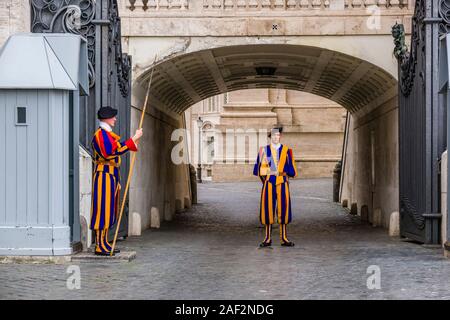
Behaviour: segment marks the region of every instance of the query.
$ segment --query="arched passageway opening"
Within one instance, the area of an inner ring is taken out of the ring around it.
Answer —
[[[159,61],[137,77],[134,88],[135,101],[142,101],[148,81],[152,77],[148,108],[150,116],[146,118],[144,128],[147,132],[137,170],[140,174],[136,177],[131,188],[130,201],[130,234],[137,234],[152,225],[152,215],[158,215],[158,221],[172,219],[173,213],[191,205],[191,178],[188,164],[175,164],[171,158],[174,146],[180,141],[172,138],[174,130],[185,127],[184,111],[196,103],[218,94],[246,89],[270,88],[302,91],[326,98],[344,107],[351,115],[346,128],[345,146],[342,153],[345,169],[342,176],[341,198],[359,214],[367,214],[367,219],[388,228],[391,213],[398,211],[397,150],[397,81],[391,74],[380,67],[359,58],[322,48],[296,45],[273,45],[265,44],[220,47],[181,55]],[[132,113],[132,127],[136,126],[140,107],[136,105]]]
[[[322,48],[296,45],[264,44],[262,45],[243,45],[223,47],[180,55],[157,63],[138,77],[139,85],[144,86],[149,79],[153,68],[152,91],[150,97],[150,104],[176,113],[180,113],[199,101],[218,94],[238,90],[256,88],[277,88],[309,92],[332,100],[354,113],[367,106],[376,106],[396,95],[396,79],[382,68],[353,56]]]
[[[264,89],[250,89],[234,91],[214,96],[195,104],[184,112],[188,139],[189,162],[198,172],[199,162],[202,180],[216,182],[256,181],[253,175],[253,166],[260,146],[268,143],[268,129],[278,125],[283,127],[282,142],[294,150],[296,165],[301,178],[309,178],[332,177],[334,168],[341,159],[347,113],[346,109],[331,100],[312,94],[300,91],[270,88]]]

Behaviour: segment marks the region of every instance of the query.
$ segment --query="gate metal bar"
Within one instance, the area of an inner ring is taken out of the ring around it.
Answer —
[[[439,64],[440,62],[439,76],[440,102],[445,111],[447,109],[450,107],[450,78],[449,59],[450,37],[450,33],[446,33],[440,37],[440,41]],[[450,184],[450,179],[448,179],[449,173],[449,169],[450,165],[448,159],[448,150],[447,152],[447,194],[446,198],[447,208],[447,212],[445,213],[447,217],[446,222],[446,238],[444,242],[444,246],[446,250],[450,250],[450,225],[448,217],[449,213],[450,197],[448,192]],[[447,128],[450,128],[450,112],[447,112]],[[447,141],[450,141],[450,130],[447,130]]]
[[[406,46],[404,29],[402,25],[396,24],[393,28],[393,33],[395,46],[394,53],[399,63],[399,197],[400,219],[400,235],[427,244],[438,244],[440,237],[440,222],[441,216],[439,164],[441,155],[446,146],[445,123],[445,111],[439,104],[437,74],[438,70],[439,44],[438,32],[440,19],[438,15],[438,9],[442,1],[434,0],[416,0],[412,26],[411,45],[409,51]]]
[[[30,4],[31,10],[31,31],[35,33],[72,33],[82,35],[88,42],[88,58],[90,93],[88,97],[80,97],[73,101],[79,100],[80,123],[79,128],[79,143],[92,154],[90,142],[93,134],[98,126],[96,115],[98,109],[103,106],[110,105],[119,110],[115,132],[124,137],[130,135],[131,89],[131,56],[122,53],[120,28],[121,29],[117,0],[31,0]],[[128,206],[126,205],[118,237],[127,237],[128,223]],[[124,157],[121,168],[121,176],[125,178],[129,167],[129,157]],[[72,207],[76,208],[78,198],[74,196]],[[73,176],[78,177],[79,173],[76,169]],[[75,156],[79,157],[76,151]]]

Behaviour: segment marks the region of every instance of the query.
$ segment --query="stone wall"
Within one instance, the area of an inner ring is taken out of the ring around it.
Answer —
[[[224,1],[233,4],[227,8],[222,6],[222,1],[211,0],[207,1],[193,0],[180,2],[190,2],[187,6],[168,5],[168,0],[150,1],[144,7],[144,1],[119,0],[120,10],[124,27],[127,35],[133,35],[137,33],[148,36],[156,34],[163,36],[201,36],[206,34],[213,36],[293,35],[304,34],[315,35],[331,34],[335,35],[352,34],[371,34],[390,33],[390,28],[395,22],[412,13],[414,5],[414,0],[385,1],[384,4],[368,0],[333,1],[321,0],[291,4],[298,1],[286,1],[282,0],[270,1],[253,1],[247,6],[247,1]],[[375,7],[380,20],[373,19]],[[216,18],[215,23],[211,25],[211,18]],[[271,1],[275,6],[266,4]],[[160,6],[157,2],[166,3]],[[254,7],[255,2],[261,2]],[[372,21],[368,21],[370,16]]]
[[[4,43],[10,35],[21,32],[30,32],[30,8],[28,0],[2,0],[0,3],[0,46]]]
[[[181,116],[177,119],[171,117],[156,109],[149,106],[144,122],[144,135],[139,143],[138,148],[137,158],[130,188],[129,229],[129,235],[140,235],[142,231],[151,227],[158,228],[161,222],[171,220],[175,212],[191,206],[190,183],[188,168],[186,164],[175,165],[171,159],[172,148],[177,143],[170,140],[173,130],[184,127],[184,122]],[[133,106],[131,114],[131,132],[134,133],[140,122],[141,110]]]
[[[397,99],[393,98],[371,112],[363,116],[352,116],[351,119],[347,144],[343,175],[343,184],[341,202],[347,202],[349,207],[356,206],[358,215],[361,215],[361,207],[368,206],[368,221],[373,224],[389,228],[390,213],[398,211],[399,184],[398,179],[398,110]]]
[[[156,13],[142,10],[143,1],[136,1],[136,10],[130,10],[131,1],[119,0],[124,50],[133,56],[133,82],[147,71],[157,52],[159,61],[178,55],[218,47],[251,44],[287,44],[318,47],[333,50],[368,61],[396,76],[397,64],[392,55],[392,40],[389,29],[396,22],[404,23],[409,35],[413,1],[407,1],[407,8],[382,8],[381,29],[369,28],[366,22],[370,14],[363,8],[355,10],[346,7],[345,11],[321,10],[282,10],[274,15],[274,11],[260,12],[246,10],[236,15],[234,11],[209,11],[210,7],[194,6],[185,11],[168,14],[163,10]],[[397,107],[395,98],[365,115],[356,115],[352,117],[347,149],[342,198],[356,204],[359,215],[364,204],[368,206],[368,220],[374,223],[374,210],[381,210],[380,224],[387,227],[390,213],[398,210],[398,164]],[[169,158],[173,144],[169,140],[173,130],[184,126],[182,117],[173,113],[150,109],[145,121],[145,135],[141,142],[133,180],[130,191],[130,235],[137,234],[159,221],[170,220],[174,212],[190,205],[189,177],[186,165],[174,165]],[[25,0],[1,0],[0,5],[0,45],[13,33],[30,31],[30,13],[29,2]],[[296,141],[286,133],[284,142],[293,147],[298,156],[300,175],[311,162],[300,160],[306,149],[296,149]],[[278,108],[274,113],[289,125],[289,115],[284,108]],[[133,88],[133,106],[140,106],[144,96]],[[136,128],[141,110],[134,108],[132,112],[132,131]],[[292,113],[293,127],[297,119],[303,119],[305,110]],[[306,125],[316,125],[325,120],[320,118],[316,121],[309,121]],[[216,20],[211,28],[211,20],[213,16],[228,16]],[[333,166],[329,163],[322,163],[327,171]],[[251,169],[252,163],[247,163],[242,170]],[[156,219],[152,222],[151,211]],[[199,4],[200,0],[189,2]],[[324,137],[324,143],[330,140]]]

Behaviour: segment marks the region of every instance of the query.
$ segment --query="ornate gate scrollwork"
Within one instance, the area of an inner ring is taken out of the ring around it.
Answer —
[[[110,46],[109,47],[110,52],[112,55],[114,64],[117,70],[117,79],[119,84],[120,90],[123,96],[127,96],[129,92],[129,83],[130,79],[129,77],[131,69],[131,62],[130,58],[128,54],[122,53],[121,36],[121,23],[118,14],[117,1],[110,1],[108,13],[108,20],[110,21],[108,33]],[[111,85],[111,80],[109,80],[109,85]],[[112,76],[112,72],[110,72],[110,77]],[[109,68],[112,70],[112,67]]]
[[[415,7],[415,12],[412,21],[411,50],[408,50],[405,40],[405,32],[403,24],[395,24],[392,29],[392,34],[394,38],[394,55],[397,59],[399,63],[399,82],[401,90],[404,96],[409,96],[413,86],[416,71],[416,67],[418,56],[418,51],[424,51],[425,42],[423,41],[425,38],[425,25],[423,21],[425,17],[425,5],[423,0],[416,0]],[[420,70],[422,79],[423,79],[423,72]]]
[[[93,0],[31,0],[32,18],[31,31],[35,33],[67,33],[78,34],[82,36],[87,40],[88,50],[89,83],[91,88],[95,85],[95,8],[96,2]],[[109,89],[111,89],[112,83],[112,69],[116,67],[117,73],[117,79],[122,96],[126,97],[129,92],[129,85],[131,66],[130,58],[128,54],[122,53],[121,38],[121,24],[116,0],[108,0],[108,18],[109,52],[113,58],[109,68],[108,81]]]
[[[96,112],[102,106],[110,105],[118,109],[118,122],[114,130],[121,136],[129,136],[130,124],[131,100],[130,96],[131,76],[131,59],[129,55],[122,52],[121,37],[121,24],[118,9],[117,0],[30,0],[31,12],[31,31],[35,33],[68,33],[82,35],[87,40],[89,79],[90,89],[89,96],[79,97],[80,120],[79,127],[79,143],[92,153],[90,142],[97,125]],[[127,220],[128,212],[126,211],[120,227],[119,237],[127,236]],[[121,175],[126,177],[129,166],[129,159],[125,158],[121,167]]]
[[[441,18],[441,22],[439,24],[439,35],[445,34],[450,32],[450,1],[448,0],[439,0],[439,5],[438,9],[439,17]]]
[[[411,43],[409,51],[405,39],[405,30],[403,25],[395,24],[392,29],[392,34],[394,38],[394,55],[398,61],[399,107],[398,111],[399,125],[399,190],[400,235],[423,243],[432,244],[439,243],[440,191],[439,160],[440,156],[445,149],[445,133],[442,122],[445,118],[443,108],[439,108],[439,101],[437,97],[438,49],[437,28],[443,28],[441,18],[433,16],[438,1],[442,7],[441,12],[449,19],[449,8],[447,0],[416,0],[414,13],[411,26]]]
[[[87,41],[88,52],[89,84],[92,89],[95,83],[95,26],[92,22],[95,17],[95,0],[31,0],[32,15],[31,32],[36,33],[67,33],[78,34],[84,37]]]

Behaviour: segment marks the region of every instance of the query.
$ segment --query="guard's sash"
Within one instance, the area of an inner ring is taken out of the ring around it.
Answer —
[[[266,147],[261,149],[262,154],[260,154],[261,163],[259,172],[260,176],[266,176],[266,181],[270,180],[270,176],[276,176],[276,185],[284,183],[285,179],[284,169],[287,157],[288,147],[283,145],[278,163],[277,172],[274,172],[271,170],[267,155]]]

